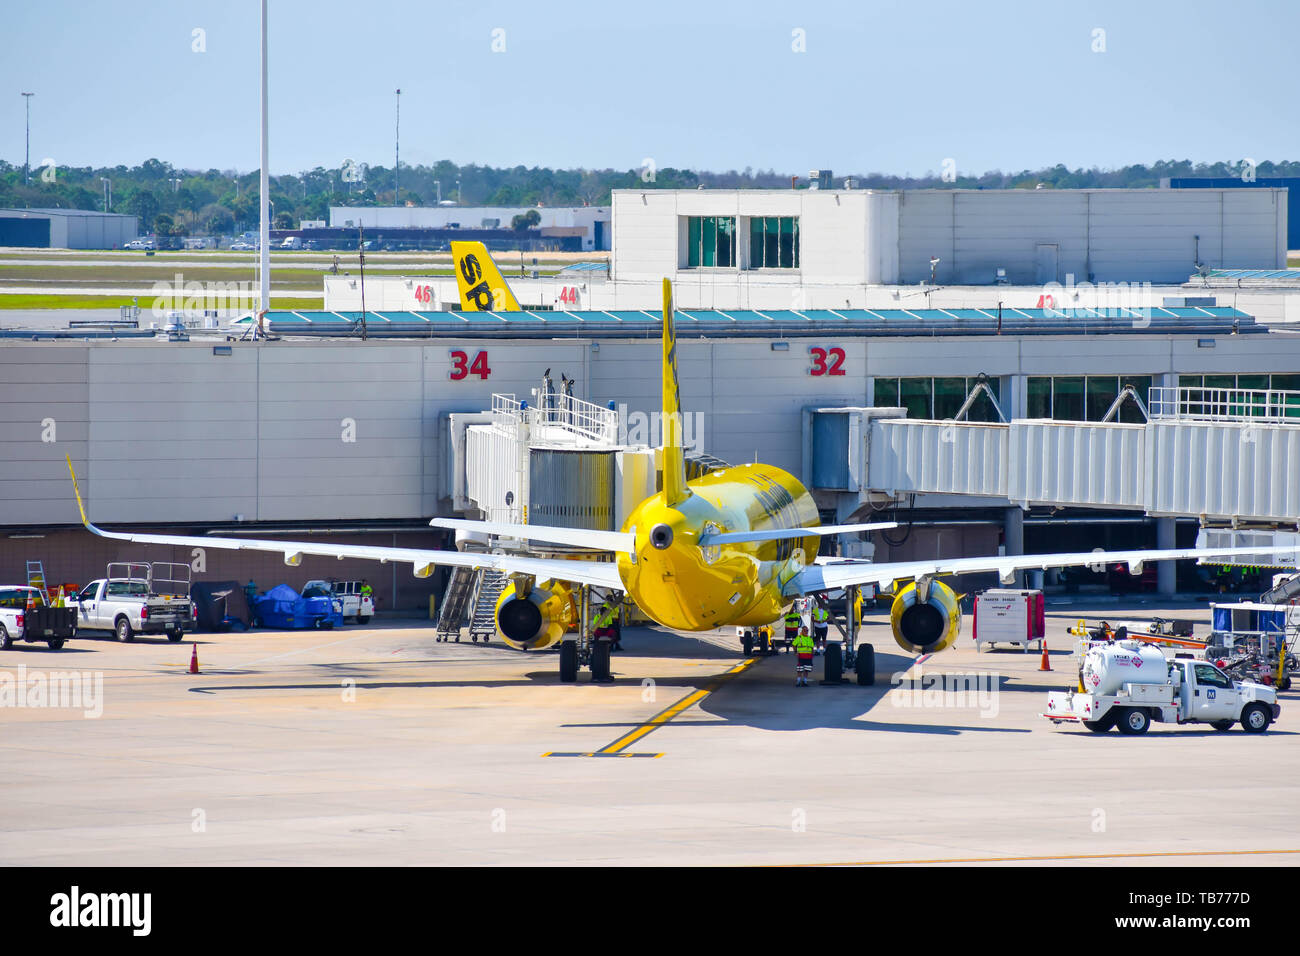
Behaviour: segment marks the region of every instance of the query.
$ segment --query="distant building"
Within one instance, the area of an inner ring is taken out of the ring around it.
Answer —
[[[1161,183],[1163,188],[1182,189],[1200,188],[1216,190],[1246,188],[1283,189],[1288,190],[1288,230],[1287,241],[1289,249],[1300,249],[1300,202],[1300,177],[1259,177],[1249,180],[1238,177],[1176,177],[1163,179]]]
[[[69,209],[0,209],[0,247],[23,247],[77,249],[110,249],[119,248],[139,236],[139,220],[136,216]]]
[[[401,206],[391,207],[330,207],[330,228],[363,228],[370,231],[397,230],[509,230],[515,216],[535,211],[540,217],[536,230],[542,238],[578,238],[581,251],[610,250],[612,213],[609,206],[547,207],[542,206],[504,207],[442,205],[426,207]]]

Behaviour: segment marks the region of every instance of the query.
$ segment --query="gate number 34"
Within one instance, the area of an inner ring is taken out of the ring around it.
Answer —
[[[813,346],[810,350],[813,361],[809,374],[813,376],[842,376],[846,374],[843,365],[845,358],[845,351],[838,347],[827,349]]]
[[[450,380],[457,381],[463,380],[472,375],[476,375],[482,380],[488,379],[491,372],[488,362],[488,351],[480,351],[476,353],[472,361],[466,352],[454,349],[450,354],[452,366],[449,376]]]

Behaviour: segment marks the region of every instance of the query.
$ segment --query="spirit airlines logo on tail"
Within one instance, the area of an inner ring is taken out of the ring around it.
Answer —
[[[450,244],[461,306],[464,311],[520,311],[520,306],[482,242],[454,241]]]
[[[81,516],[88,530],[100,536],[139,543],[280,553],[289,566],[298,566],[304,555],[363,558],[388,563],[409,562],[416,577],[428,578],[437,566],[501,571],[509,580],[496,605],[497,634],[513,647],[531,651],[561,641],[560,672],[562,681],[576,680],[574,596],[583,604],[593,590],[617,601],[622,593],[655,622],[677,630],[700,631],[731,625],[758,626],[777,621],[796,598],[869,584],[887,587],[900,580],[915,582],[899,588],[889,614],[894,638],[905,651],[926,655],[953,645],[963,622],[956,594],[939,576],[994,571],[1008,584],[1020,570],[1122,563],[1138,574],[1146,561],[1243,555],[1241,548],[1148,550],[946,558],[884,563],[817,559],[820,537],[895,527],[879,523],[822,526],[812,494],[791,473],[767,464],[726,466],[686,481],[671,284],[665,279],[660,360],[663,410],[662,489],[633,507],[620,530],[592,530],[435,517],[431,526],[538,543],[535,553],[484,553],[295,541],[103,531],[90,522],[83,506]],[[467,310],[519,308],[481,243],[452,243],[462,303]],[[589,558],[545,557],[545,543],[603,553]],[[608,643],[590,643],[593,675],[603,646],[601,670],[608,675]],[[868,651],[860,683],[874,681],[874,658]],[[1293,554],[1293,548],[1254,548],[1250,553]]]

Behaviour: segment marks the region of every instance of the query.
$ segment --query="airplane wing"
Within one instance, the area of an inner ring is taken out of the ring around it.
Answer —
[[[635,536],[629,532],[590,530],[448,518],[434,518],[429,522],[431,526],[444,529],[473,531],[497,536],[584,547],[619,553],[632,553],[635,545]]]
[[[784,597],[795,597],[860,584],[873,583],[882,588],[901,578],[916,578],[926,576],[996,571],[1004,583],[1010,583],[1016,571],[1100,564],[1126,564],[1132,573],[1140,573],[1143,563],[1156,561],[1241,555],[1278,554],[1295,555],[1296,547],[1272,547],[1105,551],[923,560],[907,562],[875,563],[814,564],[795,574],[783,587]]]
[[[82,520],[87,529],[98,536],[137,543],[282,553],[286,565],[298,567],[304,555],[375,560],[382,563],[411,562],[415,577],[428,577],[437,566],[465,567],[535,575],[539,580],[556,579],[620,590],[625,588],[615,563],[586,560],[548,559],[496,554],[486,554],[428,549],[416,549],[300,541],[174,535],[105,531],[92,524],[87,517],[74,474],[73,479]]]

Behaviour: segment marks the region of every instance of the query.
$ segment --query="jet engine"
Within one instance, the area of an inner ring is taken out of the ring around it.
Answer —
[[[914,654],[933,653],[946,649],[954,643],[960,632],[962,617],[957,596],[951,588],[939,581],[932,580],[907,585],[898,592],[891,606],[891,627],[896,641],[904,650]]]
[[[565,583],[551,580],[536,586],[526,593],[518,592],[516,582],[509,582],[499,596],[495,610],[495,617],[499,636],[511,647],[522,650],[544,648],[558,641],[576,620],[574,599],[569,586]]]

